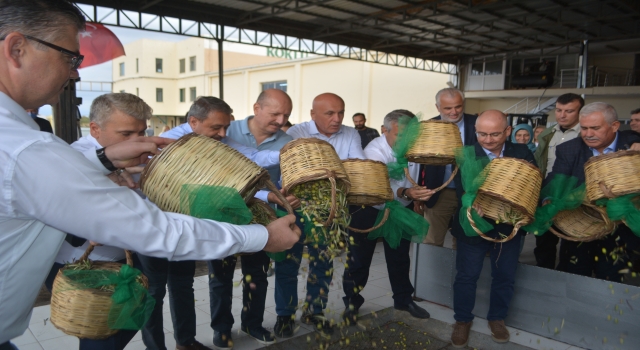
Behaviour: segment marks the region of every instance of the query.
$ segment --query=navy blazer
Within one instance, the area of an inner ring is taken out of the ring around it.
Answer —
[[[552,179],[555,174],[561,174],[573,176],[579,179],[579,184],[585,183],[585,178],[584,165],[594,154],[579,135],[577,138],[563,143],[556,147],[556,160],[552,170],[544,181],[544,186]],[[625,131],[618,131],[618,139],[616,147],[616,151],[627,149],[634,143],[640,143],[640,134],[630,130]]]
[[[456,194],[458,201],[458,207],[453,218],[451,231],[452,235],[459,240],[463,240],[468,244],[477,244],[485,240],[481,237],[477,236],[472,237],[466,236],[459,221],[460,211],[462,206],[461,199],[463,194],[465,193],[462,185],[460,171],[454,178],[456,185]],[[536,166],[537,165],[533,154],[525,144],[516,144],[506,141],[503,156],[505,157],[518,158],[529,162]],[[497,225],[495,229],[486,233],[487,236],[494,238],[499,237],[498,231],[499,232],[508,236],[512,231],[514,226],[502,223]],[[477,157],[488,157],[478,142],[474,144],[475,152]],[[524,230],[520,230],[518,234],[524,234]]]
[[[445,171],[445,166],[440,166],[422,165],[420,169],[420,177],[417,183],[430,189],[434,189],[442,185],[445,181],[444,177]],[[463,114],[464,126],[464,145],[474,145],[477,141],[475,126],[477,115]],[[431,197],[425,204],[428,208],[432,208],[436,203],[439,197],[439,192]],[[435,120],[441,120],[440,115],[432,119]]]

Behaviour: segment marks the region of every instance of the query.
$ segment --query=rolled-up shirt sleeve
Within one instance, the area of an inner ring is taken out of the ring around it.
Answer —
[[[17,217],[25,215],[62,231],[97,242],[132,250],[147,255],[175,260],[203,260],[220,259],[239,252],[255,252],[263,249],[267,242],[268,233],[265,227],[260,225],[240,226],[208,220],[203,220],[180,214],[163,212],[154,205],[144,200],[128,188],[115,185],[94,165],[80,153],[59,142],[36,142],[22,150],[16,161],[13,175],[22,181],[13,181],[11,199]],[[56,169],[56,172],[46,172],[42,169]]]

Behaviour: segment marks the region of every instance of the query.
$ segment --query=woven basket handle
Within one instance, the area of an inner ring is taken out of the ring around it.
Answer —
[[[514,238],[521,226],[525,224],[524,219],[516,223],[510,235],[505,238],[501,239],[495,239],[488,236],[483,233],[477,227],[472,217],[471,212],[472,207],[469,207],[466,214],[469,221],[470,225],[479,236],[486,240],[497,243],[503,243],[508,241]]]
[[[268,180],[267,180],[265,184],[266,187],[282,202],[282,206],[287,210],[288,214],[292,214],[294,213],[293,209],[289,203],[286,199],[273,183],[272,181]]]
[[[549,229],[553,234],[560,238],[570,241],[579,242],[585,240],[580,240],[570,236],[566,235],[559,231],[553,228],[553,226],[552,225]]]
[[[449,179],[446,181],[440,186],[435,189],[434,188],[434,193],[438,192],[450,184],[453,180],[457,173],[459,168],[458,167],[456,163],[455,167],[452,172]],[[419,187],[419,186],[412,178],[409,173],[408,168],[404,168],[406,177],[414,187]]]
[[[351,231],[359,233],[368,233],[373,231],[379,228],[387,221],[389,214],[390,210],[387,208],[385,208],[384,214],[382,219],[380,223],[377,225],[371,228],[363,230],[355,228],[350,227],[350,226],[346,228]]]
[[[331,184],[331,204],[329,216],[323,226],[328,227],[332,224],[337,208],[337,193],[336,195],[337,188],[336,179],[336,175],[335,171],[326,170],[329,180]]]
[[[598,184],[601,190],[606,197],[610,199],[616,197],[616,195],[612,192],[612,188],[607,187],[607,186],[604,181],[600,181]]]
[[[94,245],[90,244],[89,245],[82,256],[76,261],[79,262],[83,262],[87,260],[88,260],[89,256],[93,251],[95,247]],[[133,265],[132,252],[128,250],[125,250],[126,262],[129,266],[133,267]]]

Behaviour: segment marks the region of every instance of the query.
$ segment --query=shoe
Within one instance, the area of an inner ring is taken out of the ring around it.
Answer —
[[[313,325],[315,330],[326,335],[333,334],[333,327],[329,321],[328,322],[326,318],[323,313],[316,314],[306,313],[302,315],[302,322],[306,324]]]
[[[213,350],[210,348],[205,346],[201,343],[197,341],[193,341],[195,342],[189,345],[176,345],[176,350]]]
[[[214,331],[213,343],[216,348],[219,349],[232,349],[233,347],[233,343],[231,335],[231,331],[226,331],[222,332]]]
[[[277,316],[277,320],[274,328],[274,332],[277,337],[284,338],[288,338],[292,337],[294,333],[295,321],[295,315],[290,315],[286,316]]]
[[[359,308],[354,307],[353,305],[349,305],[345,310],[342,315],[343,322],[347,325],[347,326],[356,324],[357,322],[359,312]]]
[[[276,342],[275,335],[270,331],[262,327],[258,327],[250,329],[244,326],[241,326],[241,330],[248,335],[253,338],[260,343],[264,345],[268,345],[272,344]]]
[[[510,334],[505,325],[503,320],[496,320],[492,321],[487,321],[492,334],[492,338],[495,342],[500,343],[504,343],[508,342],[510,338]]]
[[[455,348],[465,348],[469,341],[469,337],[470,329],[472,325],[472,322],[456,322],[452,333],[451,340],[452,346]]]
[[[412,316],[419,319],[426,319],[430,318],[430,314],[423,308],[419,306],[414,302],[413,301],[409,303],[409,304],[401,306],[394,306],[395,309],[403,311],[408,311],[410,314]]]

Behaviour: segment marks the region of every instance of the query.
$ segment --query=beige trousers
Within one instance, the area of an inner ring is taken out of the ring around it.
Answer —
[[[438,246],[443,246],[445,237],[448,230],[450,221],[456,210],[458,205],[455,189],[447,188],[441,190],[436,204],[431,208],[424,207],[424,216],[430,225],[428,233],[423,243]],[[454,239],[453,245],[455,250],[456,243]]]

